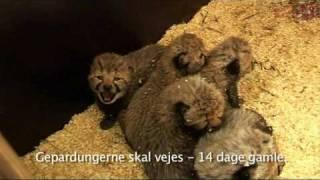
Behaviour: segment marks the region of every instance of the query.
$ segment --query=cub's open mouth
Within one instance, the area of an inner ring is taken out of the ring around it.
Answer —
[[[102,100],[106,103],[112,103],[112,100],[115,98],[116,94],[108,92],[102,92],[101,94],[100,92],[101,100]]]
[[[115,102],[119,99],[125,95],[125,91],[121,90],[117,85],[115,85],[108,89],[103,88],[105,89],[100,88],[100,91],[96,91],[96,93],[101,103],[106,104],[111,104]]]

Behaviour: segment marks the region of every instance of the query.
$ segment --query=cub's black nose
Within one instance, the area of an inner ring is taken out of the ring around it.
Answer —
[[[106,91],[107,91],[111,90],[112,86],[113,85],[103,85],[103,89]]]

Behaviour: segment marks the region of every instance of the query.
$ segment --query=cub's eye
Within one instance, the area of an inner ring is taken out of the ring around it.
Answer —
[[[243,50],[240,52],[245,53],[250,53],[250,51],[248,50]]]
[[[103,76],[97,76],[96,78],[100,80],[103,80]]]
[[[114,81],[118,81],[122,79],[117,77],[116,77],[115,76]]]
[[[207,57],[205,55],[201,53],[200,55],[200,59],[205,59]]]
[[[205,67],[208,63],[208,59],[207,56],[201,53],[200,56],[200,60],[203,60],[204,64]]]

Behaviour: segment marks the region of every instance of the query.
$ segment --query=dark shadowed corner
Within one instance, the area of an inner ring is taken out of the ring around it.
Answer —
[[[206,4],[209,0],[163,0],[153,1],[145,0],[133,1],[127,0],[113,1],[95,0],[91,1],[83,0],[70,0],[66,1],[54,0],[31,1],[4,0],[0,2],[0,75],[0,129],[19,154],[24,154],[32,150],[34,146],[38,145],[40,140],[45,138],[52,133],[62,128],[72,115],[83,111],[86,107],[94,102],[88,89],[86,76],[88,72],[88,66],[94,55],[107,51],[114,51],[120,53],[125,53],[139,48],[147,44],[156,42],[172,24],[188,21],[200,7]]]

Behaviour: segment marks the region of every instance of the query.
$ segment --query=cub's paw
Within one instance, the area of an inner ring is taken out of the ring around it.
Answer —
[[[103,130],[107,130],[113,127],[115,124],[117,120],[118,119],[114,116],[116,115],[109,114],[111,115],[105,115],[107,116],[103,119],[102,120],[100,123],[100,128]]]
[[[182,75],[194,74],[198,72],[203,68],[207,61],[206,59],[207,59],[204,53],[198,52],[183,52],[179,54],[174,58],[174,63],[177,70],[181,72]]]
[[[208,125],[208,120],[206,116],[203,112],[199,112],[199,109],[198,109],[191,105],[192,106],[187,105],[183,103],[179,103],[178,105],[177,103],[177,110],[183,119],[185,125],[187,126],[191,126],[198,130],[200,130],[206,128]]]

